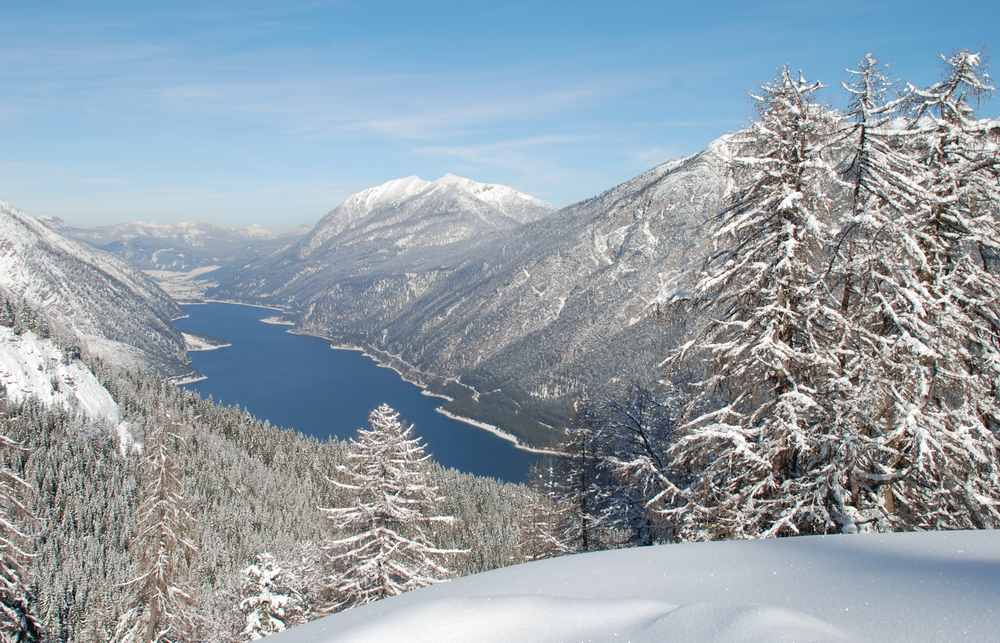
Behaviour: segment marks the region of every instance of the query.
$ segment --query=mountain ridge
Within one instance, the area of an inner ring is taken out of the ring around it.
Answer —
[[[0,202],[0,294],[14,301],[23,301],[46,318],[54,332],[80,344],[81,348],[111,363],[125,367],[150,366],[161,372],[178,375],[188,369],[182,336],[172,327],[171,320],[183,314],[178,305],[150,279],[115,256],[66,237],[57,230],[8,204]]]

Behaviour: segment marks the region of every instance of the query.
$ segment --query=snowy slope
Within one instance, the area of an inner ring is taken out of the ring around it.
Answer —
[[[276,643],[392,641],[424,642],[593,641],[763,641],[997,641],[1000,630],[1000,533],[994,531],[787,538],[778,540],[684,544],[577,555],[531,563],[456,580],[325,618],[267,639]]]
[[[89,369],[79,359],[66,360],[61,349],[51,340],[38,338],[33,332],[26,332],[19,336],[9,328],[0,326],[0,383],[3,387],[9,400],[19,402],[33,396],[47,406],[57,406],[80,411],[93,420],[103,420],[113,427],[121,421],[121,415],[118,405]]]
[[[0,295],[22,300],[47,318],[56,334],[81,344],[84,349],[113,363],[130,366],[149,365],[171,373],[186,370],[183,340],[170,321],[181,314],[180,308],[152,281],[114,256],[69,239],[35,218],[0,202]]]

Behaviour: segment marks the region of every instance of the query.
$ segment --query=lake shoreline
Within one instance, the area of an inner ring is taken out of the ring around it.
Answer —
[[[348,351],[360,353],[379,367],[391,370],[397,374],[401,380],[420,389],[422,395],[454,403],[455,399],[442,393],[432,390],[429,385],[410,376],[392,364],[382,360],[379,354],[388,355],[402,364],[416,372],[422,372],[399,357],[370,347],[362,347],[351,344],[344,344],[330,337],[318,334],[305,332],[297,329],[288,329],[287,333],[295,335],[312,337],[326,341],[331,349]],[[524,443],[515,435],[499,427],[477,419],[459,415],[440,406],[435,408],[436,412],[454,421],[474,427],[506,441],[519,450],[533,454],[561,456],[566,454],[559,451],[532,446]],[[475,392],[474,399],[478,402],[478,392],[472,387],[459,381],[458,383]]]

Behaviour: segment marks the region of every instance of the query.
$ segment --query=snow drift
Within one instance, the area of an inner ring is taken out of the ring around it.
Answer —
[[[352,641],[842,641],[995,641],[1000,630],[1000,532],[979,531],[787,538],[775,540],[683,544],[576,555],[530,563],[456,580],[318,620],[269,639],[277,643]]]

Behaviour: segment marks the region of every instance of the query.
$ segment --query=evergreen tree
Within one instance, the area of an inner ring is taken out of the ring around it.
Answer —
[[[821,394],[836,368],[834,345],[840,318],[823,278],[825,252],[834,230],[832,193],[838,179],[824,146],[839,124],[837,116],[814,100],[820,84],[793,78],[786,67],[758,98],[759,118],[747,132],[735,138],[735,191],[732,202],[719,216],[715,233],[718,249],[710,258],[697,286],[701,302],[710,319],[705,330],[676,357],[692,349],[708,355],[711,375],[697,385],[699,394],[690,411],[695,416],[671,449],[671,457],[691,469],[697,479],[685,490],[668,484],[664,496],[683,497],[684,506],[669,513],[683,516],[682,532],[689,538],[748,537],[841,531],[847,522],[841,515],[844,474],[834,456],[841,438],[830,430],[829,415]]]
[[[255,562],[242,570],[243,580],[242,594],[243,598],[238,606],[245,617],[245,626],[241,634],[241,640],[252,641],[283,631],[292,625],[307,622],[309,615],[308,610],[303,606],[301,597],[294,587],[289,573],[279,565],[272,555],[265,552],[257,556]]]
[[[348,491],[353,500],[348,506],[322,509],[337,531],[348,535],[333,540],[327,545],[328,561],[334,571],[326,587],[332,598],[329,611],[335,611],[392,596],[447,579],[453,574],[445,565],[447,558],[461,552],[435,546],[435,525],[452,523],[454,518],[437,514],[443,499],[431,482],[426,465],[428,458],[420,439],[412,436],[413,426],[402,424],[397,412],[384,403],[370,413],[367,428],[359,429],[356,439],[352,439],[347,457],[348,464],[338,467],[339,479],[331,480],[337,488]]]
[[[31,516],[25,499],[32,489],[18,474],[8,467],[0,465],[0,633],[3,639],[16,642],[41,640],[40,631],[34,615],[29,608],[28,591],[29,586],[27,563],[31,556],[29,549],[30,537],[17,525]],[[0,434],[0,448],[22,450],[20,445],[4,435]]]
[[[171,444],[183,440],[178,432],[180,424],[167,417],[164,421],[154,422],[147,427],[144,445],[144,456],[141,464],[143,477],[142,498],[138,511],[138,525],[134,543],[141,556],[139,575],[127,584],[134,588],[134,605],[122,618],[115,640],[133,643],[166,643],[193,640],[197,621],[192,611],[192,593],[182,582],[181,558],[188,560],[197,551],[187,535],[192,519],[186,508],[186,501],[181,488],[180,473]]]
[[[13,327],[15,324],[15,318],[14,307],[8,299],[4,298],[0,303],[0,326],[9,327]]]

